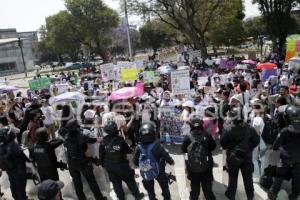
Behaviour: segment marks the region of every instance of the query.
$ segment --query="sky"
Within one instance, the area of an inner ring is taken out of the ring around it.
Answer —
[[[64,2],[63,0],[1,0],[0,13],[0,29],[11,28],[17,28],[17,31],[36,31],[40,26],[45,24],[45,19],[47,16],[55,14],[60,11],[65,9]],[[253,6],[251,2],[253,0],[245,0],[245,8],[246,18],[254,16],[259,15],[259,12],[256,6]],[[119,0],[104,0],[105,3],[110,7],[117,10],[119,8],[118,3]],[[136,17],[130,17],[130,23],[135,25],[140,20]]]

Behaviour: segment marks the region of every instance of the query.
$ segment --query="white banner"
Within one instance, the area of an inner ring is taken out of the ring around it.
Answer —
[[[108,64],[101,66],[101,72],[103,80],[106,81],[114,80],[115,78],[114,70],[114,66],[111,62],[110,64]]]
[[[196,50],[194,51],[188,52],[189,56],[190,54],[190,59],[192,59],[196,57],[201,58],[201,50]]]
[[[119,80],[119,70],[118,66],[113,64],[114,63],[107,63],[109,64],[105,64],[100,66],[101,72],[102,77],[103,81],[118,80]]]
[[[179,71],[175,71],[171,72],[171,82],[172,92],[174,95],[179,94],[185,94],[189,93],[190,89],[190,81],[189,70],[177,70]]]

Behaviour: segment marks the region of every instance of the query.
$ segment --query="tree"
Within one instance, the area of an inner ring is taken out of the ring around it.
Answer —
[[[245,31],[246,36],[248,37],[252,37],[256,40],[257,40],[259,35],[267,35],[267,29],[262,17],[260,16],[256,16],[258,17],[253,17],[245,20],[243,24]]]
[[[141,42],[142,45],[147,48],[149,47],[153,49],[155,53],[160,47],[171,45],[172,39],[173,38],[176,36],[171,31],[167,30],[166,26],[161,22],[158,20],[153,20],[155,21],[148,22],[142,27],[140,28]]]
[[[127,28],[127,24],[125,20],[125,18],[122,18],[120,23],[118,27],[113,29],[110,34],[112,39],[112,48],[111,53],[114,54],[124,54],[128,51],[128,47]],[[140,36],[139,32],[135,29],[131,28],[130,30],[131,44],[133,53],[134,55],[134,53],[140,45]]]
[[[207,57],[207,44],[206,35],[210,28],[212,22],[221,14],[225,7],[230,6],[235,3],[241,1],[223,0],[128,0],[129,4],[128,5],[138,13],[142,15],[148,12],[157,17],[164,22],[176,30],[182,32],[192,45],[194,49],[198,49],[201,50],[203,57]]]
[[[208,32],[208,37],[213,46],[219,46],[224,45],[228,47],[231,45],[238,45],[242,43],[244,39],[244,34],[243,19],[245,15],[244,14],[244,7],[242,1],[236,1],[236,3],[225,6],[219,16],[217,16],[213,22],[212,22],[210,30]]]
[[[54,50],[57,54],[61,55],[66,54],[70,56],[73,61],[77,61],[77,56],[81,46],[82,37],[79,30],[80,30],[76,22],[76,19],[66,11],[62,11],[57,14],[50,16],[46,18],[46,32],[43,37],[41,41],[46,41],[46,46]]]
[[[57,59],[57,55],[55,54],[54,50],[48,47],[46,39],[47,33],[46,27],[43,24],[38,31],[40,35],[40,41],[38,43],[37,48],[35,53],[38,55],[39,59],[39,63],[41,63],[51,61],[55,61]]]
[[[283,55],[284,48],[286,40],[287,35],[291,33],[295,30],[296,24],[295,19],[291,16],[291,12],[294,8],[298,6],[299,0],[253,0],[253,3],[257,3],[261,12],[269,34],[273,42],[273,50],[278,52],[280,56]]]
[[[94,53],[98,54],[102,57],[104,61],[108,61],[108,55],[107,48],[111,43],[111,39],[110,35],[112,28],[117,27],[119,22],[119,18],[117,13],[113,10],[109,8],[100,0],[65,0],[65,3],[68,10],[72,15],[75,19],[79,25],[84,36],[83,44],[91,49]]]

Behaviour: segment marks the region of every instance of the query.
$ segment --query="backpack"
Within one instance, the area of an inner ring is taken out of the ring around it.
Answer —
[[[155,159],[152,153],[152,151],[154,147],[156,144],[156,142],[153,142],[153,143],[149,145],[145,148],[141,145],[138,145],[138,149],[139,148],[141,152],[139,158],[139,163],[140,173],[143,179],[147,181],[152,180],[154,180],[158,176],[160,171],[159,166],[159,164]]]
[[[188,153],[187,152],[188,158],[188,165],[189,169],[193,172],[200,173],[204,172],[209,169],[212,165],[212,162],[211,157],[208,150],[207,151],[207,147],[204,146],[204,142],[207,138],[204,134],[203,136],[202,134],[201,139],[196,139],[194,136],[190,135],[190,138],[192,142],[188,147],[187,149]]]
[[[251,150],[248,147],[247,149],[249,138],[248,130],[244,136],[241,140],[237,141],[236,142],[233,149],[230,153],[228,157],[227,162],[231,164],[232,165],[237,166],[241,166],[242,162],[243,164],[247,155],[248,155]]]
[[[9,170],[13,168],[13,162],[11,157],[8,153],[8,148],[7,144],[1,143],[0,146],[0,169],[5,171]]]
[[[263,119],[265,124],[261,136],[265,143],[269,145],[273,145],[278,135],[278,128],[277,124],[273,121],[274,120],[268,117],[266,115]]]
[[[67,155],[68,159],[73,160],[79,160],[81,157],[79,142],[77,138],[77,136],[70,136],[70,133],[69,133],[66,135],[65,142],[64,144],[67,149]]]

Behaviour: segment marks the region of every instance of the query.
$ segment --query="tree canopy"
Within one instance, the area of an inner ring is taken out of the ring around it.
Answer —
[[[269,34],[273,42],[274,48],[280,55],[283,55],[283,52],[286,40],[287,35],[295,30],[296,24],[295,19],[291,15],[291,11],[299,4],[299,0],[253,0],[253,3],[257,3],[261,12]]]
[[[131,9],[135,10],[138,14],[143,15],[148,12],[159,19],[163,22],[175,29],[180,31],[186,37],[193,47],[195,49],[201,50],[204,57],[207,57],[207,44],[206,33],[211,29],[211,24],[215,21],[217,17],[221,16],[226,7],[236,8],[231,5],[242,2],[240,0],[236,1],[230,0],[128,0],[128,4]]]
[[[80,49],[81,43],[81,42],[83,38],[80,33],[79,28],[80,28],[77,24],[75,18],[66,11],[62,11],[57,14],[46,18],[46,31],[47,29],[45,40],[46,38],[46,44],[56,52],[56,53],[61,54],[67,54],[73,59],[71,60],[76,60],[77,55]]]
[[[256,41],[258,38],[258,36],[263,35],[267,35],[267,29],[262,17],[261,16],[257,16],[255,17],[249,18],[245,20],[243,24],[245,31],[246,36],[249,37],[253,37]]]
[[[148,21],[142,28],[141,26],[140,30],[141,44],[145,47],[149,47],[153,49],[155,53],[160,47],[162,47],[167,46],[171,44],[173,38],[177,37],[176,36],[171,30],[168,30],[164,23],[158,20]]]
[[[229,4],[226,6],[224,6],[219,16],[218,15],[212,23],[211,27],[208,32],[208,37],[210,42],[215,46],[219,46],[223,45],[227,46],[234,45],[238,45],[242,43],[245,37],[243,23],[244,13],[244,9],[243,2],[241,1],[237,1],[234,3]]]
[[[66,54],[70,56],[74,60],[75,60],[82,47],[88,48],[90,52],[101,56],[105,62],[108,60],[108,53],[107,49],[112,42],[111,33],[112,29],[118,26],[119,22],[118,14],[113,10],[109,8],[100,0],[65,0],[67,10],[63,11],[51,16],[47,17],[46,22],[46,27],[42,41],[41,48],[47,46],[48,48],[61,55]]]
[[[90,48],[93,52],[101,55],[104,60],[107,60],[107,55],[108,53],[106,49],[111,42],[110,31],[111,33],[112,28],[117,27],[119,23],[119,18],[117,13],[113,10],[109,8],[104,4],[102,0],[65,0],[65,3],[68,10],[77,22],[82,32],[81,33],[84,37],[83,44]]]

